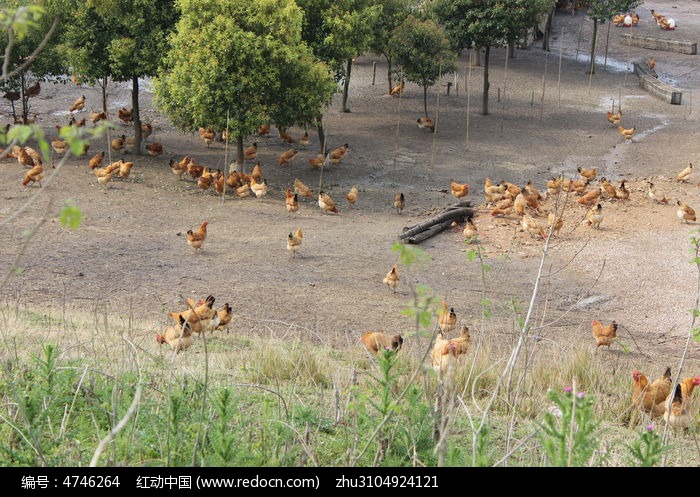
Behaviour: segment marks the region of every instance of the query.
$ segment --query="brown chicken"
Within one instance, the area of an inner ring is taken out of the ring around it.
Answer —
[[[86,96],[82,95],[77,99],[76,99],[70,107],[69,109],[69,113],[76,112],[83,110],[85,105],[85,97]]]
[[[294,148],[290,148],[281,154],[279,158],[279,165],[282,166],[286,165],[291,164],[293,160],[298,154],[298,149]]]
[[[400,277],[397,264],[394,264],[389,272],[385,276],[383,279],[383,284],[387,285],[395,293],[397,288]]]
[[[233,310],[229,303],[225,303],[222,309],[217,310],[218,318],[218,324],[215,329],[218,330],[223,330],[227,328],[232,319],[233,315]]]
[[[592,320],[592,334],[595,339],[597,347],[604,346],[610,347],[612,340],[618,336],[616,334],[617,330],[617,324],[614,320],[609,325],[604,325],[597,320]]]
[[[105,155],[105,151],[102,151],[91,158],[88,165],[89,165],[90,170],[94,170],[96,168],[101,166],[103,162]]]
[[[287,132],[280,129],[279,132],[279,136],[285,143],[292,144],[296,142],[296,140]]]
[[[269,134],[270,129],[270,125],[268,124],[262,124],[264,125],[260,125],[258,129],[258,135],[262,136],[265,135]]]
[[[648,182],[648,187],[647,194],[650,199],[657,203],[664,204],[668,204],[668,200],[662,192],[658,190],[652,182]]]
[[[580,204],[590,206],[596,203],[599,199],[601,192],[599,188],[591,190],[583,195],[576,201]]]
[[[689,221],[696,222],[696,214],[694,209],[685,203],[679,200],[676,201],[678,207],[676,212],[679,219],[687,224]]]
[[[200,127],[198,131],[200,138],[205,142],[207,149],[214,140],[215,140],[216,136],[216,132],[211,128],[206,128]]]
[[[663,376],[654,380],[650,385],[646,376],[642,373],[635,369],[632,374],[634,382],[632,400],[635,408],[654,417],[663,415],[665,408],[664,402],[671,390],[672,383],[671,376],[671,368],[667,367]]]
[[[113,164],[100,168],[96,168],[94,171],[95,175],[97,178],[98,183],[103,184],[103,185],[109,183],[112,179],[114,175],[118,173],[119,167],[117,164],[115,168]]]
[[[453,180],[450,180],[450,184],[451,194],[458,200],[467,195],[469,191],[469,184],[466,183],[462,184],[458,183]]]
[[[383,351],[390,351],[398,352],[401,348],[403,344],[403,339],[400,334],[392,335],[384,333],[367,331],[367,332],[363,333],[360,339],[367,350],[369,352],[376,355]]]
[[[106,120],[108,116],[107,117],[107,113],[103,111],[99,112],[90,111],[90,121],[94,124],[102,120]]]
[[[309,158],[309,164],[315,168],[320,168],[324,165],[325,161],[325,155],[321,153],[318,153],[317,155],[311,158]]]
[[[202,190],[206,191],[214,184],[215,178],[211,170],[208,167],[204,166],[201,175],[197,179],[197,187]]]
[[[251,177],[257,181],[260,182],[263,178],[262,173],[262,169],[261,165],[259,161],[257,161],[251,173]]]
[[[672,394],[668,395],[664,402],[664,410],[663,417],[673,429],[688,429],[693,420],[693,416],[690,410],[691,404],[691,399],[690,394],[685,393],[681,384],[678,384]],[[700,376],[697,383],[700,384]],[[690,383],[694,386],[696,384]]]
[[[160,345],[167,343],[173,352],[178,353],[187,349],[193,344],[192,334],[192,330],[189,324],[183,316],[179,316],[179,320],[178,324],[167,328],[164,333],[156,335],[156,340]]]
[[[526,213],[525,213],[522,218],[521,224],[524,231],[530,234],[531,236],[546,239],[546,234],[543,226],[538,223],[533,217]]]
[[[436,342],[431,353],[431,360],[433,368],[438,374],[445,373],[454,365],[456,364],[456,360],[467,352],[470,340],[470,334],[467,326],[462,326],[460,336],[452,339],[447,339],[443,332],[439,332],[436,338]]]
[[[577,170],[582,178],[589,181],[593,181],[596,179],[597,173],[597,168],[595,168],[585,169],[579,166]]]
[[[396,209],[398,214],[401,214],[401,212],[405,207],[405,197],[403,193],[404,192],[400,192],[396,193],[395,198],[393,203],[393,207]]]
[[[422,117],[417,119],[417,123],[418,127],[422,129],[426,129],[434,133],[435,127],[433,122],[431,118],[426,117]]]
[[[199,165],[192,159],[190,158],[187,163],[186,167],[187,169],[187,173],[193,180],[197,180],[204,173],[205,166]]]
[[[188,309],[180,312],[170,312],[169,315],[174,322],[180,322],[183,317],[193,332],[200,333],[214,331],[220,323],[218,311],[214,308],[215,297],[208,295],[204,301],[200,301],[196,303],[191,299],[187,299]]]
[[[358,196],[358,190],[357,186],[352,186],[350,190],[346,195],[346,200],[350,203],[348,204],[353,205],[356,203]]]
[[[111,148],[116,151],[120,152],[125,148],[126,144],[126,137],[123,133],[120,137],[114,138],[111,142]]]
[[[208,221],[204,221],[196,231],[191,230],[191,229],[186,232],[188,245],[192,247],[197,251],[197,249],[201,249],[205,240],[207,236],[207,231]]]
[[[118,173],[120,178],[128,178],[132,169],[134,164],[132,161],[126,162],[122,160],[119,166]]]
[[[403,80],[400,84],[395,86],[390,90],[389,95],[393,96],[398,95],[400,95],[403,91],[405,87],[405,83]]]
[[[246,183],[235,189],[235,191],[236,195],[240,198],[245,198],[251,195],[250,183]]]
[[[677,174],[676,178],[675,178],[677,182],[687,182],[693,172],[693,167],[692,163],[689,163],[689,165]]]
[[[558,234],[563,226],[564,221],[562,215],[557,215],[553,212],[548,213],[548,226],[551,230],[553,234]]]
[[[622,179],[624,180],[621,180],[619,186],[616,190],[615,198],[622,200],[626,200],[630,198],[630,194],[629,190],[625,187],[626,180]]]
[[[514,199],[508,198],[504,198],[497,201],[494,207],[491,212],[491,216],[507,216],[514,211]]]
[[[321,209],[325,214],[330,212],[335,213],[339,212],[334,201],[331,196],[324,192],[320,190],[318,200],[318,204]]]
[[[309,188],[302,182],[297,178],[295,178],[294,183],[294,192],[301,196],[305,198],[314,198],[311,189]]]
[[[295,257],[301,248],[303,239],[303,233],[301,228],[297,228],[294,233],[290,232],[287,238],[287,249],[291,252],[293,257]]]
[[[285,195],[285,202],[287,211],[289,216],[293,213],[298,212],[299,209],[298,196],[297,194],[292,192],[291,188],[287,188]]]
[[[604,218],[603,207],[602,209],[602,204],[599,203],[595,206],[591,207],[587,213],[587,224],[598,230]]]
[[[347,154],[349,150],[349,146],[346,142],[345,144],[332,150],[329,154],[329,159],[331,163],[336,164],[340,163],[344,159]]]
[[[441,310],[438,316],[438,325],[441,332],[445,335],[452,331],[456,328],[457,321],[457,317],[453,307],[448,310],[447,302],[443,301],[441,303]]]
[[[607,178],[603,177],[598,181],[598,185],[602,196],[606,198],[612,199],[616,198],[617,190]]]
[[[467,223],[463,231],[463,235],[468,243],[473,243],[477,241],[477,236],[478,234],[476,226],[473,222],[472,218],[468,218]]]
[[[42,163],[38,163],[25,173],[22,182],[22,186],[27,186],[31,183],[38,183],[41,187],[41,181],[44,176],[44,169]]]
[[[618,126],[620,121],[621,121],[622,115],[621,109],[620,111],[619,109],[617,113],[612,113],[611,111],[607,111],[607,120],[612,124],[615,126]]]
[[[631,140],[634,135],[636,131],[636,127],[634,127],[626,129],[619,125],[617,125],[618,132],[623,136],[624,136],[626,140]]]
[[[250,187],[255,196],[260,199],[266,195],[268,191],[268,185],[264,177],[259,183],[255,178],[251,176],[250,181]]]
[[[256,142],[255,141],[252,145],[244,149],[244,159],[248,160],[252,160],[256,158],[257,156],[257,152],[258,146]]]
[[[69,146],[67,141],[61,140],[55,136],[51,141],[51,146],[54,151],[57,155],[62,155],[68,150]]]
[[[654,70],[655,66],[655,60],[653,56],[647,60],[647,66],[650,70]]]
[[[145,146],[146,151],[147,150],[148,154],[154,157],[156,157],[162,154],[163,152],[163,147],[161,143],[157,142],[153,142]]]
[[[122,108],[118,110],[118,117],[123,123],[128,124],[133,122],[133,107],[132,109],[128,109],[124,107],[122,107]]]
[[[299,142],[301,146],[306,147],[309,145],[311,140],[307,130],[304,134],[299,140]]]

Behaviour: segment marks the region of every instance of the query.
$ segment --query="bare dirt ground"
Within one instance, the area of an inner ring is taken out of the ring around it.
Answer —
[[[11,267],[23,244],[22,232],[36,225],[48,210],[48,220],[20,257],[21,271],[3,289],[2,299],[52,313],[60,309],[136,316],[142,346],[156,350],[153,333],[167,323],[166,311],[182,308],[185,297],[216,296],[218,305],[229,301],[235,308],[234,334],[274,333],[296,326],[309,339],[339,347],[357,347],[360,333],[369,329],[410,335],[414,323],[400,312],[411,302],[410,284],[424,283],[454,308],[461,323],[470,326],[475,337],[486,332],[507,347],[515,336],[509,301],[515,299],[522,314],[528,305],[544,244],[522,231],[517,217],[491,217],[482,194],[485,179],[523,184],[530,179],[542,192],[548,179],[559,174],[576,179],[576,167],[595,168],[610,180],[628,179],[630,201],[601,201],[606,215],[599,231],[582,222],[587,209],[574,201],[566,208],[564,229],[551,242],[533,318],[544,361],[554,361],[575,347],[593,347],[590,319],[620,323],[620,341],[609,350],[596,351],[601,361],[621,366],[624,376],[633,366],[658,373],[668,364],[676,369],[690,328],[698,277],[689,248],[694,225],[682,224],[676,216],[676,198],[700,208],[700,173],[682,185],[672,180],[689,162],[698,163],[698,119],[691,100],[700,85],[697,56],[632,48],[619,43],[625,28],[611,27],[606,60],[607,25],[600,27],[597,71],[591,78],[587,73],[592,23],[582,14],[556,13],[550,52],[541,50],[541,40],[506,62],[504,50],[492,49],[490,115],[480,115],[483,67],[468,68],[469,53],[460,56],[457,83],[446,95],[447,74],[429,93],[429,112],[438,124],[434,135],[414,125],[422,113],[422,89],[408,82],[401,98],[387,96],[385,60],[367,55],[357,59],[350,84],[349,113],[340,112],[340,94],[323,117],[330,148],[349,143],[346,160],[323,171],[323,187],[339,204],[339,215],[323,214],[315,202],[305,201],[291,219],[285,211],[284,191],[297,177],[318,192],[319,172],[307,163],[319,148],[317,136],[289,167],[277,166],[278,155],[288,147],[272,132],[268,137],[253,137],[270,191],[264,199],[220,197],[172,174],[167,161],[188,155],[213,168],[227,168],[223,142],[207,148],[197,135],[179,133],[152,106],[149,92],[141,94],[142,119],[155,125],[151,141],[161,141],[166,152],[158,158],[126,154],[135,164],[130,178],[99,185],[85,158],[71,158],[44,197],[21,218],[5,226],[0,262],[3,273]],[[467,260],[468,247],[460,225],[418,245],[432,257],[430,264],[400,268],[401,280],[395,295],[381,281],[397,257],[390,249],[404,227],[420,222],[455,201],[448,192],[450,179],[470,183],[469,198],[478,211],[475,219],[489,271],[483,276],[479,263]],[[639,7],[640,22],[633,32],[691,40],[700,25],[700,2],[660,2]],[[97,88],[45,84],[30,105],[50,137],[56,124],[67,124],[69,104],[83,92],[94,110],[100,102]],[[654,55],[660,77],[683,90],[682,106],[668,104],[642,91],[630,65]],[[24,170],[15,160],[0,164],[0,217],[6,218],[40,188],[20,186]],[[66,198],[73,199],[86,216],[79,230],[64,229],[55,216]],[[636,127],[637,135],[627,142],[606,119],[605,113],[621,100],[624,127]],[[208,220],[209,235],[200,254],[186,245],[184,232]],[[300,257],[292,259],[286,248],[286,235],[297,226],[305,231]],[[649,6],[678,20],[676,31],[660,31],[649,14]],[[111,87],[110,112],[131,104],[128,86]],[[649,177],[669,197],[669,205],[653,204],[645,194]],[[700,346],[691,343],[686,373],[700,373]],[[405,192],[406,210],[398,215],[391,205],[396,191]],[[349,206],[344,195],[355,184],[361,189],[356,206]],[[493,317],[484,321],[480,302],[485,296],[493,305]],[[89,156],[105,148],[107,141],[91,146]],[[11,114],[7,101],[0,106],[3,116]]]

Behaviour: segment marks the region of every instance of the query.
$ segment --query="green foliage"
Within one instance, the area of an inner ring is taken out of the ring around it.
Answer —
[[[59,219],[60,223],[65,227],[69,227],[73,229],[77,229],[80,225],[82,220],[83,215],[81,209],[75,205],[73,201],[67,198],[60,212]]]
[[[603,23],[609,20],[615,15],[619,13],[625,13],[630,12],[642,3],[641,0],[586,0],[587,12],[588,16],[592,19],[594,19],[601,23]]]
[[[395,31],[391,41],[391,49],[395,56],[397,63],[401,65],[403,73],[407,80],[428,88],[433,85],[441,74],[445,74],[455,70],[456,55],[451,49],[442,29],[431,20],[423,21],[413,16],[408,16],[404,21]]]
[[[563,393],[551,389],[546,396],[554,405],[556,412],[548,411],[544,413],[544,423],[540,423],[541,431],[540,436],[550,464],[559,467],[574,467],[587,466],[599,445],[598,430],[599,422],[594,421],[594,401],[593,397],[582,392],[574,394],[571,388],[567,388]]]
[[[661,462],[663,453],[671,448],[663,445],[663,437],[655,431],[653,425],[649,425],[638,432],[638,438],[633,442],[627,446],[629,453],[628,459],[630,466],[639,467],[651,467],[659,465]]]
[[[201,127],[212,127],[219,130],[229,128],[234,136],[247,136],[256,132],[260,123],[269,121],[273,117],[289,124],[304,124],[321,113],[321,108],[329,102],[335,88],[330,75],[323,65],[314,62],[311,51],[304,43],[300,43],[302,12],[291,0],[261,1],[235,0],[223,3],[210,0],[197,2],[183,0],[178,4],[182,10],[182,16],[170,41],[170,46],[161,75],[156,81],[155,90],[156,104],[165,111],[176,126],[182,130],[193,131]]]
[[[46,11],[41,5],[28,5],[15,8],[7,8],[0,10],[0,28],[6,32],[11,31],[17,40],[21,41],[33,30],[39,28],[39,22]]]
[[[511,0],[507,2],[500,0],[435,0],[430,11],[431,15],[443,26],[454,48],[458,50],[473,47],[494,47],[522,43],[530,30],[535,28],[541,20],[542,16],[547,14],[552,7],[552,2],[548,0]]]

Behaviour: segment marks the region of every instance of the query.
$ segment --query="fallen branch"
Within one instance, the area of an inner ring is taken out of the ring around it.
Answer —
[[[399,235],[399,239],[404,240],[408,243],[415,244],[425,240],[446,229],[454,222],[460,222],[465,219],[473,216],[474,212],[469,201],[462,201],[457,204],[448,207],[438,214],[427,220],[417,224],[403,228],[403,232]]]

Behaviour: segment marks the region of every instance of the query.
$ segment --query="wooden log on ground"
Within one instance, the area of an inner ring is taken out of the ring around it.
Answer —
[[[690,40],[671,39],[660,37],[639,35],[630,33],[624,33],[621,38],[621,43],[625,45],[640,47],[655,50],[667,51],[692,55],[697,55],[697,42]]]
[[[680,105],[682,98],[682,92],[674,87],[658,79],[655,71],[651,70],[643,64],[634,62],[634,72],[639,76],[640,86],[652,95],[657,97],[671,104]]]
[[[427,220],[417,224],[403,228],[403,232],[399,235],[399,239],[403,240],[408,243],[418,243],[426,239],[431,237],[447,228],[454,222],[460,222],[465,219],[473,216],[474,212],[469,201],[463,200],[458,203],[448,207],[438,214]]]
[[[429,238],[446,229],[451,226],[453,220],[448,220],[438,224],[435,224],[428,228],[423,231],[411,236],[404,238],[405,243],[416,244],[421,242]]]

